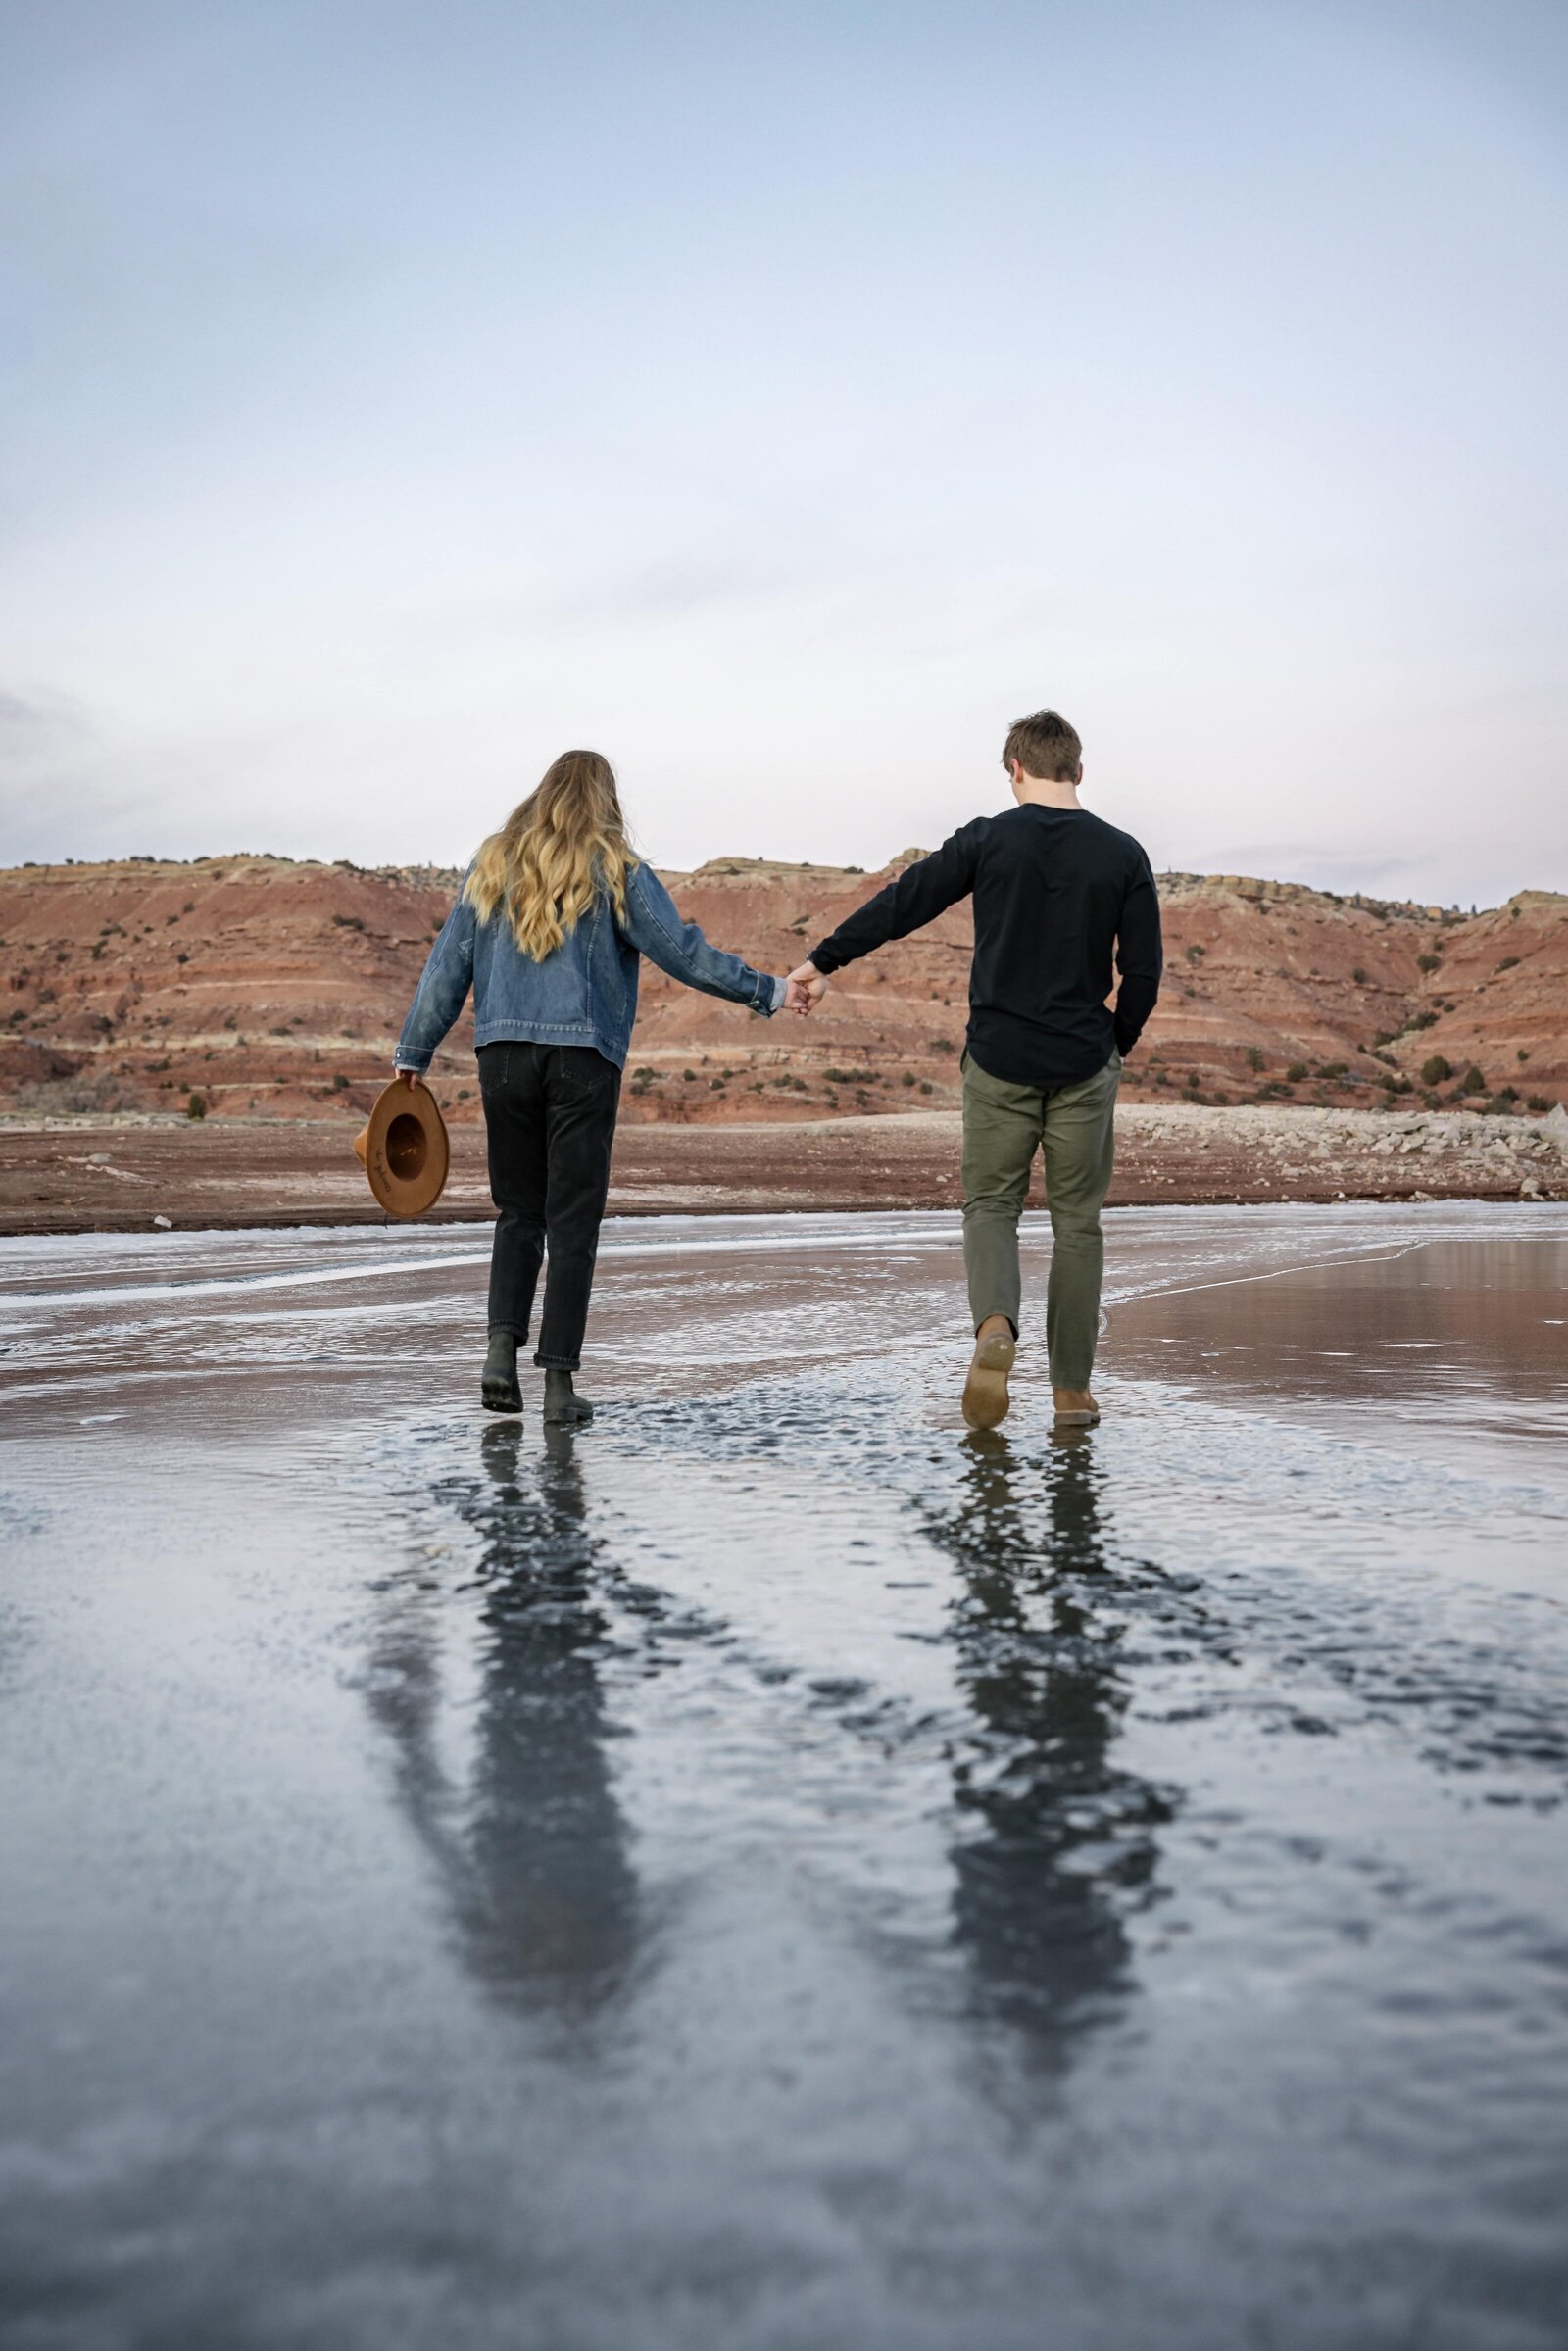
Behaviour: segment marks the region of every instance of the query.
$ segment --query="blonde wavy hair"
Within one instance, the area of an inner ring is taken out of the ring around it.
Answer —
[[[520,952],[538,962],[556,951],[588,911],[601,889],[623,919],[627,874],[636,862],[626,836],[614,773],[608,759],[594,752],[574,749],[553,761],[535,790],[479,848],[464,891],[482,924],[504,906]]]

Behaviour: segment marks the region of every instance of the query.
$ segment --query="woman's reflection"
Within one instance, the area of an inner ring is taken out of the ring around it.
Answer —
[[[1001,1435],[968,1439],[962,1506],[934,1532],[959,1562],[964,1584],[954,1614],[960,1679],[976,1718],[976,1735],[958,1771],[957,1796],[970,1830],[954,1847],[956,1932],[971,1962],[978,2008],[1025,2030],[1039,2056],[1060,2062],[1072,2039],[1115,2010],[1131,1987],[1124,1913],[1148,1889],[1156,1858],[1155,1830],[1172,1816],[1170,1795],[1113,1764],[1112,1755],[1124,1694],[1118,1676],[1118,1581],[1105,1560],[1098,1510],[1101,1476],[1088,1431],[1057,1438],[1044,1464],[1022,1460]]]
[[[441,1867],[468,1966],[492,1993],[528,2006],[583,2015],[612,1997],[626,1978],[639,1931],[637,1886],[606,1757],[608,1727],[598,1662],[606,1625],[594,1593],[594,1552],[572,1435],[551,1431],[544,1461],[525,1455],[520,1425],[497,1422],[479,1440],[483,1482],[453,1481],[446,1494],[482,1535],[473,1764],[464,1788],[441,1762],[435,1665],[416,1608],[409,1607],[377,1653],[386,1674],[373,1702],[398,1743],[400,1798]]]

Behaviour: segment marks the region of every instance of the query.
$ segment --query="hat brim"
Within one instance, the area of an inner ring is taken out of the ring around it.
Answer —
[[[420,1079],[410,1082],[399,1076],[382,1091],[355,1147],[376,1200],[390,1216],[415,1218],[428,1211],[444,1189],[450,1166],[449,1137],[436,1100]]]

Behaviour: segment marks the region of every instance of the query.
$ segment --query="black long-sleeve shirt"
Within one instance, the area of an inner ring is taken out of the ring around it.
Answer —
[[[980,1069],[1003,1081],[1047,1088],[1072,1083],[1102,1068],[1114,1047],[1125,1055],[1136,1042],[1157,999],[1162,962],[1158,901],[1148,857],[1138,842],[1089,812],[1026,803],[1001,814],[973,820],[860,907],[812,952],[809,959],[824,974],[923,926],[967,894],[974,900],[974,940],[967,1047]],[[1113,1012],[1108,1007],[1113,953],[1120,983]]]

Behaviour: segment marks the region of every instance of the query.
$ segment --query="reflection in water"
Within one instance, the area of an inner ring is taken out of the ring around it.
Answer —
[[[1440,1425],[1505,1428],[1511,1443],[1524,1433],[1559,1445],[1568,1432],[1568,1351],[1563,1315],[1568,1280],[1568,1243],[1548,1232],[1538,1238],[1450,1239],[1396,1248],[1361,1261],[1282,1269],[1265,1281],[1223,1279],[1129,1298],[1114,1309],[1113,1365],[1120,1377],[1190,1381],[1255,1404],[1261,1394],[1343,1408],[1374,1403],[1381,1412]]]
[[[593,1591],[594,1541],[588,1530],[580,1472],[570,1432],[547,1432],[545,1462],[523,1457],[521,1424],[497,1421],[481,1437],[484,1484],[456,1483],[447,1495],[482,1535],[479,1676],[472,1763],[466,1791],[443,1765],[436,1747],[437,1676],[426,1625],[411,1609],[378,1651],[377,1712],[399,1744],[399,1798],[442,1869],[467,1962],[480,1982],[500,1998],[577,2015],[600,2007],[625,1980],[638,1935],[637,1888],[606,1756],[607,1720],[597,1662],[606,1627]]]
[[[1098,1513],[1100,1475],[1089,1431],[1056,1439],[1045,1464],[1024,1461],[1000,1434],[969,1439],[961,1510],[932,1531],[958,1561],[964,1582],[954,1618],[959,1676],[978,1724],[956,1789],[970,1831],[953,1849],[956,1934],[971,1959],[973,1996],[979,2011],[1022,2028],[1040,2058],[1061,2062],[1072,2039],[1115,2010],[1130,1988],[1128,1944],[1122,1921],[1129,1902],[1147,1898],[1157,1855],[1155,1830],[1172,1816],[1171,1794],[1114,1766],[1111,1757],[1124,1692],[1117,1670],[1123,1589],[1105,1560]]]

